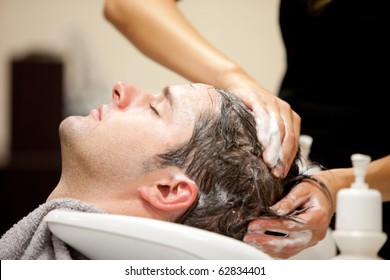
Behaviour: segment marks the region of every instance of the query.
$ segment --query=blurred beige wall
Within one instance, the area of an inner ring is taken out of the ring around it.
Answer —
[[[8,160],[10,143],[10,108],[9,61],[14,57],[22,55],[31,50],[42,50],[58,54],[64,57],[66,65],[66,114],[88,113],[89,109],[109,100],[111,87],[115,81],[122,80],[130,82],[149,90],[157,90],[166,85],[185,82],[186,80],[146,58],[137,50],[103,18],[102,9],[104,0],[0,0],[0,165],[4,165]],[[277,92],[279,84],[285,68],[284,53],[278,25],[278,0],[182,0],[178,6],[191,21],[210,41],[240,64],[261,83],[272,92]]]

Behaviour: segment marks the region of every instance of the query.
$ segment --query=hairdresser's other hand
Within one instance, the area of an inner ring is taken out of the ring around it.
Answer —
[[[322,188],[312,181],[304,181],[293,188],[289,194],[272,207],[277,213],[283,215],[292,213],[298,209],[308,209],[299,213],[295,214],[296,222],[289,219],[269,218],[260,218],[251,222],[248,227],[248,233],[244,236],[244,241],[260,249],[271,256],[276,258],[287,259],[297,254],[303,250],[316,244],[326,236],[330,221],[334,213],[334,207],[332,202]],[[278,236],[266,234],[266,231],[280,232],[286,234],[286,236]],[[334,196],[331,190],[332,197]]]
[[[301,119],[299,115],[294,111],[288,103],[274,95],[258,84],[250,77],[245,73],[240,74],[236,72],[233,74],[229,73],[224,78],[224,88],[239,97],[253,113],[255,117],[257,129],[257,135],[259,142],[263,145],[264,149],[263,158],[267,166],[271,168],[274,175],[278,177],[284,177],[288,172],[298,150],[300,133]]]

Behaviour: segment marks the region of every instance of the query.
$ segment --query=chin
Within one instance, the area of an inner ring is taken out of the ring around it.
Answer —
[[[89,119],[88,117],[76,116],[71,116],[66,118],[60,123],[59,130],[60,134],[64,132],[67,133],[82,134],[91,127],[93,126],[93,124]]]
[[[76,141],[77,142],[85,135],[91,126],[86,118],[87,117],[75,116],[70,116],[72,117],[68,117],[61,122],[59,126],[59,135],[61,143],[62,144],[68,144]]]

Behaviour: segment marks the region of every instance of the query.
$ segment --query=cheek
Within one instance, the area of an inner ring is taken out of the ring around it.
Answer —
[[[103,145],[111,145],[111,153],[119,157],[131,158],[133,160],[137,160],[150,157],[162,152],[173,142],[171,138],[167,127],[155,122],[149,122],[147,123],[139,121],[128,121],[124,122],[114,122],[108,125],[108,129],[104,130],[102,137],[98,137],[103,139]]]
[[[95,136],[94,144],[88,148],[89,152],[93,155],[93,166],[102,173],[104,172],[112,178],[129,178],[133,179],[142,173],[144,164],[143,163],[153,155],[156,147],[147,143],[146,139],[150,138],[149,135],[139,134],[137,129],[125,131],[115,129],[118,127],[114,127],[108,131],[96,131]]]
[[[180,118],[176,117],[174,121],[166,122],[164,120],[150,119],[146,116],[132,116],[128,118],[113,118],[107,121],[98,127],[94,136],[95,140],[100,142],[96,146],[105,147],[109,146],[109,149],[103,148],[106,152],[109,152],[116,157],[121,158],[123,162],[131,160],[139,162],[142,159],[147,159],[161,153],[174,148],[188,140],[191,136],[193,127],[193,114],[185,111],[181,113],[186,115],[186,117],[181,116]]]

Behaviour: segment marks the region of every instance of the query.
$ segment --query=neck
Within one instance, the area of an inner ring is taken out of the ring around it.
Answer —
[[[59,198],[63,198],[65,197],[78,199],[82,200],[86,200],[91,188],[89,187],[90,183],[78,176],[72,176],[68,175],[63,171],[60,179],[57,185],[47,199],[48,201]]]
[[[155,208],[143,199],[135,187],[129,185],[123,186],[112,184],[109,185],[105,183],[103,184],[97,182],[86,176],[82,176],[78,174],[63,172],[59,182],[53,191],[49,196],[47,201],[60,198],[70,198],[77,199],[96,206],[111,214],[115,214],[133,216],[162,220],[171,220],[171,217],[167,215],[168,213],[159,210]]]

